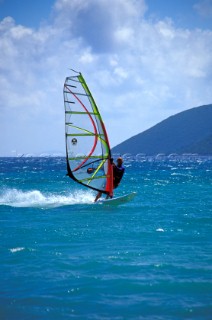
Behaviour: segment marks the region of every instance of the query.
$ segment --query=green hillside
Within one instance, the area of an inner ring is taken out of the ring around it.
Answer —
[[[112,149],[112,153],[121,153],[119,154],[129,153],[133,154],[144,153],[148,155],[155,155],[159,153],[163,153],[167,155],[172,153],[176,153],[180,154],[185,153],[197,153],[201,155],[212,155],[212,104],[209,105],[201,106],[184,111],[170,117],[147,130],[126,140]]]

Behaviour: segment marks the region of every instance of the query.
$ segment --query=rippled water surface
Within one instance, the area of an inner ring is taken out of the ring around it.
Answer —
[[[131,201],[122,205],[114,206],[92,203],[96,194],[78,185],[66,176],[65,158],[0,158],[0,250],[1,254],[0,273],[0,319],[159,319],[163,320],[192,319],[211,319],[212,310],[211,255],[211,225],[212,203],[211,191],[212,173],[212,161],[205,159],[201,161],[125,161],[126,172],[121,185],[116,192],[117,196],[133,191],[137,192],[136,197]]]

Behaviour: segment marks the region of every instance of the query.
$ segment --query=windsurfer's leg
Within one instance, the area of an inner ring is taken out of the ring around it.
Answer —
[[[97,194],[95,199],[94,202],[96,202],[102,195],[101,191],[100,193],[99,191],[98,194]]]
[[[106,199],[112,198],[114,196],[107,194]]]

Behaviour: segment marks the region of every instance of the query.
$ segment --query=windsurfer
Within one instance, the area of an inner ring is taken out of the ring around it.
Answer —
[[[125,170],[125,168],[123,166],[123,160],[120,156],[117,160],[117,164],[116,166],[114,162],[112,165],[113,165],[113,189],[117,188],[120,183],[121,180],[124,174]],[[95,202],[102,196],[102,192],[98,192],[98,193],[94,201]],[[111,196],[107,195],[106,199],[107,199]]]

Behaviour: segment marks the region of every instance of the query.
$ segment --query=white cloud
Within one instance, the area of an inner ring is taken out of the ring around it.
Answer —
[[[146,6],[144,1],[130,0],[92,0],[88,1],[82,0],[73,1],[59,0],[55,3],[53,24],[42,26],[38,30],[19,25],[9,16],[0,22],[0,95],[1,123],[0,127],[1,145],[0,155],[16,148],[20,153],[29,152],[47,152],[51,150],[64,151],[64,119],[62,90],[64,79],[70,72],[67,68],[72,68],[83,73],[105,120],[112,146],[144,130],[171,115],[186,109],[203,104],[212,103],[211,82],[212,58],[212,31],[179,29],[170,18],[162,21],[150,21],[145,19]],[[15,131],[15,136],[11,135],[11,131]]]
[[[79,63],[80,62],[84,64],[91,63],[95,60],[95,56],[92,54],[90,49],[86,49],[85,52],[84,51],[79,59]]]
[[[64,28],[66,33],[75,37],[80,37],[84,43],[85,46],[91,46],[93,51],[99,53],[115,51],[117,47],[117,33],[119,33],[119,38],[126,39],[126,35],[130,33],[131,25],[142,18],[146,9],[145,2],[142,0],[102,0],[98,1],[96,0],[84,1],[86,0],[75,1],[57,0],[55,7],[56,23],[59,28]]]
[[[118,29],[115,33],[115,35],[114,33],[115,38],[118,42],[126,44],[126,45],[131,42],[131,41],[134,36],[134,30],[132,28],[126,27],[125,27]]]
[[[128,77],[128,73],[124,69],[120,67],[116,67],[114,70],[114,74],[118,76],[120,78],[127,79]]]

